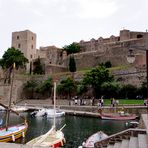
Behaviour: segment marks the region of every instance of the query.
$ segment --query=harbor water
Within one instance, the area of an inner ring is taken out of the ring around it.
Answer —
[[[83,140],[84,141],[90,136],[94,133],[101,130],[102,131],[109,135],[113,134],[120,131],[127,129],[127,128],[125,125],[126,121],[116,121],[106,120],[102,120],[98,118],[82,117],[66,115],[66,116],[58,118],[56,118],[56,128],[59,129],[65,124],[66,124],[66,127],[62,130],[65,136],[66,142],[65,148],[78,148],[78,146],[82,145]],[[51,118],[43,117],[33,118],[30,116],[30,112],[26,112],[24,113],[20,113],[24,116],[25,116],[28,121],[29,125],[25,139],[17,142],[24,143],[25,143],[32,139],[45,133],[50,129],[53,124],[53,119]],[[11,121],[10,124],[16,124],[21,123],[21,119],[17,116],[13,114],[11,114],[10,121]],[[0,117],[4,119],[6,117],[5,116],[3,112],[2,114],[1,112]],[[1,127],[3,125],[5,121],[3,119],[3,123],[1,123]]]

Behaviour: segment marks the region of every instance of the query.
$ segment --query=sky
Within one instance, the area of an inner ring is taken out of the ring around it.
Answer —
[[[74,42],[78,42],[81,40],[87,41],[93,38],[97,39],[100,37],[106,38],[112,35],[118,36],[120,30],[124,29],[128,29],[132,31],[140,31],[144,32],[148,27],[148,0],[0,0],[0,59],[5,51],[11,46],[11,42],[12,32],[18,31],[29,30],[37,34],[37,48],[39,49],[40,46],[50,46],[54,45],[61,48]]]

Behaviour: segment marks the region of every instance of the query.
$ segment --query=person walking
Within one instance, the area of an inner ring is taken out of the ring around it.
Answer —
[[[105,106],[104,105],[104,100],[102,95],[101,97],[101,107]]]

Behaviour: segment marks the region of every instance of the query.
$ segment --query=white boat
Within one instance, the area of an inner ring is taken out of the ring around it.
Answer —
[[[102,140],[108,137],[109,136],[104,133],[105,132],[100,131],[90,136],[86,141],[87,142],[83,142],[82,146],[84,147],[82,148],[94,148],[94,144],[97,142]]]
[[[64,111],[56,110],[55,115],[54,113],[54,109],[48,109],[42,108],[44,109],[41,109],[37,111],[32,112],[31,115],[33,117],[41,117],[45,116],[50,118],[54,118],[54,114],[55,116],[56,117],[60,117],[65,115],[65,112]]]
[[[13,106],[11,109],[17,112],[24,112],[28,110],[28,108],[24,106]]]
[[[64,133],[63,135],[62,129],[66,126],[64,125],[60,130],[56,130],[55,121],[55,116],[56,112],[55,108],[56,98],[56,83],[54,83],[54,122],[52,128],[46,133],[45,134],[38,137],[34,139],[33,139],[27,143],[28,146],[35,147],[47,147],[58,148],[63,146],[65,142]]]
[[[44,109],[40,109],[37,111],[33,111],[31,114],[32,117],[42,117],[46,115],[46,109],[42,108]]]
[[[54,110],[52,109],[47,109],[46,112],[47,117],[52,118],[54,117]],[[60,117],[65,115],[65,112],[64,111],[56,110],[55,115],[55,117]]]
[[[140,122],[134,121],[129,121],[124,124],[129,128],[134,128],[138,127],[139,123]]]

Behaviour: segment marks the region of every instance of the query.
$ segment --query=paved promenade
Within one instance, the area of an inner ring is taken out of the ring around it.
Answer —
[[[0,142],[0,148],[32,148],[26,145],[21,144],[9,143]]]
[[[85,105],[74,104],[74,102],[69,103],[69,100],[57,100],[56,103],[56,108],[60,108],[58,109],[65,111],[65,113],[70,115],[79,116],[93,117],[98,118],[100,114],[99,115],[98,111],[97,102],[93,107],[90,103],[89,105],[89,100],[87,100],[87,104]],[[44,107],[49,108],[53,108],[52,101],[48,99],[44,100],[23,100],[17,103],[17,105],[25,105],[29,108],[27,109],[40,109]],[[135,105],[125,105],[124,108],[125,112],[134,113],[138,115],[144,114],[147,113],[147,108],[143,105],[139,106]],[[123,109],[123,105],[119,105],[118,108],[113,107],[109,106],[106,106],[102,107],[103,112],[106,113],[114,113]]]
[[[31,106],[31,105],[33,106],[44,107],[53,106],[52,101],[51,99],[39,100],[40,99],[33,100],[35,99],[29,99],[25,100],[22,100],[18,102],[17,101],[17,105],[26,105],[24,104]],[[83,105],[75,104],[74,101],[64,100],[56,100],[56,105],[59,106],[75,106],[88,107],[92,107],[90,108],[95,107],[97,107],[97,101],[95,101],[95,105],[93,106],[91,105],[90,100],[86,100],[86,105]],[[142,105],[124,105],[125,108],[136,108],[134,107],[139,108],[146,108],[146,106]],[[108,106],[104,106],[103,108],[112,108],[109,104]],[[121,104],[119,104],[118,107],[123,107],[123,105]]]

